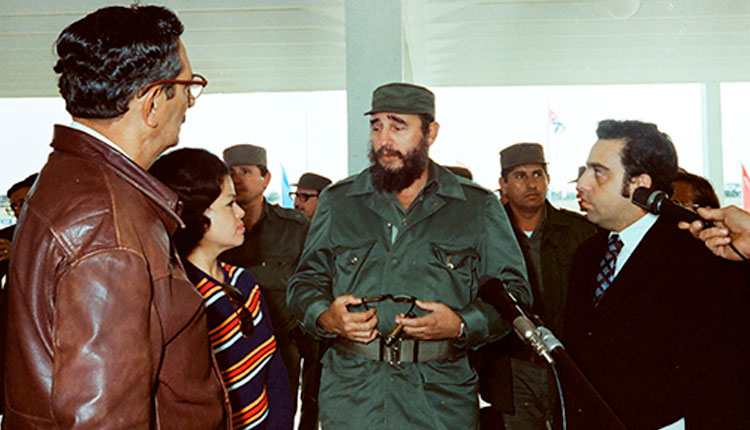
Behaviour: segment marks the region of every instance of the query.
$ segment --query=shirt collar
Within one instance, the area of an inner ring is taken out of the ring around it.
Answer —
[[[658,216],[650,213],[647,213],[635,222],[619,232],[620,237],[624,245],[631,249],[635,249],[645,235],[658,219]],[[618,233],[614,232],[610,232],[610,236]]]
[[[97,131],[85,125],[75,121],[72,121],[70,127],[77,130],[88,134],[103,142],[128,158],[133,160],[131,156],[125,152],[124,152],[122,148],[106,137]]]

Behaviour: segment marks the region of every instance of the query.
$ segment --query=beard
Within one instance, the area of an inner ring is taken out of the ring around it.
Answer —
[[[404,155],[400,152],[386,147],[382,147],[377,151],[370,145],[369,159],[372,163],[369,169],[370,171],[372,184],[377,191],[399,192],[405,189],[411,185],[420,177],[427,167],[429,160],[427,139],[425,135],[420,141],[418,147]],[[390,155],[394,155],[401,159],[402,165],[400,168],[393,170],[387,168],[380,164],[379,159],[385,154]]]

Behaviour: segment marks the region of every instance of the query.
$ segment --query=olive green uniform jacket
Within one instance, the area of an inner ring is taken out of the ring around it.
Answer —
[[[317,320],[337,296],[348,294],[365,297],[387,294],[407,294],[423,300],[441,302],[451,307],[465,322],[466,336],[463,347],[475,348],[509,333],[509,326],[490,305],[477,298],[479,277],[486,275],[502,278],[516,297],[528,304],[531,300],[523,259],[506,214],[493,194],[473,183],[455,176],[446,169],[431,162],[427,184],[408,210],[404,211],[394,193],[375,191],[368,170],[331,186],[322,194],[298,268],[290,281],[288,300],[291,311],[301,322],[304,329],[318,336],[332,337],[317,327]],[[330,348],[324,356],[320,395],[321,421],[325,429],[350,428],[385,429],[466,429],[476,427],[478,414],[477,377],[464,355],[453,361],[444,360],[421,363],[404,363],[394,366]],[[395,315],[405,311],[404,304],[385,301],[377,306],[379,332],[386,333],[393,329]],[[416,309],[418,317],[427,312]]]

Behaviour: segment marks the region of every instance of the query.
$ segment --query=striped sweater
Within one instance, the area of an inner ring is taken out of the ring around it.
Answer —
[[[251,314],[255,328],[250,338],[243,337],[240,327],[240,320],[234,306],[225,294],[219,282],[186,261],[186,271],[205,301],[210,342],[217,360],[231,402],[233,430],[263,429],[291,430],[293,416],[292,401],[287,374],[280,356],[276,349],[276,343],[270,318],[259,287],[250,272],[238,267],[220,263],[225,281],[239,289],[245,298],[245,306]]]

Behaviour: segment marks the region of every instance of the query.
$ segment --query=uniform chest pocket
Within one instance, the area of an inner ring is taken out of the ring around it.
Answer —
[[[469,274],[476,270],[476,264],[480,257],[478,251],[473,247],[432,242],[433,254],[438,264],[447,270],[461,272]]]
[[[335,272],[333,286],[335,295],[342,294],[337,289],[343,288],[347,289],[346,293],[353,293],[356,289],[356,283],[375,244],[375,241],[347,247],[343,246],[339,246],[334,249],[334,256]]]

